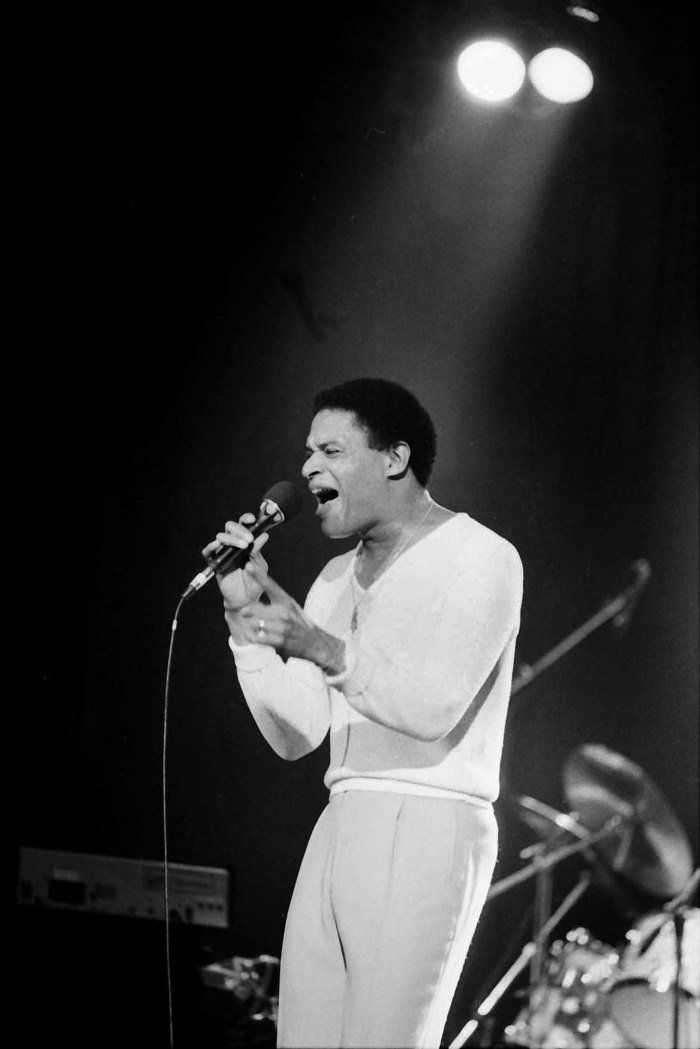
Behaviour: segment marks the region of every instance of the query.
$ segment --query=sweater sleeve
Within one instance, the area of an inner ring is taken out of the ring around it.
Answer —
[[[239,682],[249,709],[262,735],[278,756],[286,760],[295,760],[316,749],[326,736],[330,723],[330,703],[329,690],[320,668],[305,660],[290,658],[285,662],[271,647],[260,645],[238,645],[229,638],[229,644],[234,656]]]
[[[518,553],[504,540],[482,560],[458,574],[449,587],[422,599],[416,594],[409,595],[402,612],[392,615],[392,605],[386,602],[361,632],[350,636],[346,644],[346,671],[327,680],[330,685],[341,690],[350,705],[365,717],[388,728],[429,743],[444,738],[456,726],[491,675],[498,672],[499,661],[518,631],[522,593],[522,567]],[[402,602],[393,603],[398,610]]]
[[[229,646],[234,656],[239,683],[247,704],[262,735],[277,755],[286,760],[295,760],[315,750],[323,741],[329,730],[331,715],[329,687],[320,668],[307,660],[292,658],[283,660],[271,646],[255,644],[238,646],[229,636]],[[318,579],[310,589],[304,605],[306,611],[315,619]]]

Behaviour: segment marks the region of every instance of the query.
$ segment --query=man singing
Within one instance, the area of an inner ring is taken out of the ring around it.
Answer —
[[[285,1047],[437,1047],[493,873],[498,847],[493,803],[499,791],[499,771],[522,596],[522,566],[514,546],[463,512],[454,512],[433,502],[426,488],[436,453],[435,431],[429,415],[410,392],[393,382],[367,378],[350,381],[316,395],[302,474],[316,499],[321,532],[331,539],[358,536],[357,548],[330,560],[312,586],[302,609],[269,575],[260,551],[268,535],[259,536],[246,568],[218,577],[240,686],[260,731],[279,757],[293,761],[318,747],[330,731],[330,761],[324,781],[331,796],[309,839],[288,913],[281,956],[278,1045]],[[203,552],[207,558],[219,544],[245,548],[252,542],[252,514],[230,523]]]

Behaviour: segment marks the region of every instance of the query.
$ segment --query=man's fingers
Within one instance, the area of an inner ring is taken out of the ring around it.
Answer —
[[[259,602],[251,602],[242,613],[242,617],[251,628],[258,629],[261,621],[265,623],[265,629],[268,631],[278,631],[283,620],[286,609]]]
[[[267,541],[270,533],[264,533],[256,538],[244,524],[227,521],[224,531],[218,532],[215,539],[205,546],[202,551],[202,555],[207,558],[214,554],[218,553],[221,548],[226,546],[241,549],[246,549],[254,543],[252,554],[257,553]],[[242,523],[249,519],[252,524],[256,520],[252,514],[245,514],[241,519]]]
[[[249,561],[245,568],[250,573],[263,588],[271,599],[288,603],[291,599],[284,589],[265,573],[254,562]]]
[[[260,549],[265,545],[269,538],[269,533],[265,532],[258,536],[255,542],[251,555],[259,553]]]

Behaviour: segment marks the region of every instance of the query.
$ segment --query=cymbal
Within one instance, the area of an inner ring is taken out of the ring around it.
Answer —
[[[547,838],[560,831],[565,831],[582,840],[590,836],[590,832],[570,815],[562,813],[545,803],[528,796],[523,795],[509,799],[522,821],[541,836]]]
[[[563,772],[564,790],[569,804],[575,809],[581,823],[592,831],[598,830],[613,816],[621,817],[623,822],[619,834],[602,840],[597,847],[615,871],[634,885],[655,896],[669,898],[681,891],[692,873],[692,853],[686,834],[662,793],[641,768],[626,758],[601,745],[587,744],[570,753],[565,762]]]

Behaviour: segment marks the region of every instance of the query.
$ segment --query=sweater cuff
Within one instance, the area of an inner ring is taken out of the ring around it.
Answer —
[[[355,637],[351,635],[346,639],[345,648],[345,670],[336,675],[323,674],[328,686],[339,689],[347,696],[358,694],[364,690],[370,678],[369,671],[359,666],[359,646]]]
[[[229,646],[235,660],[237,670],[248,671],[256,671],[272,665],[277,660],[277,654],[273,646],[254,644],[238,644],[229,635]]]

